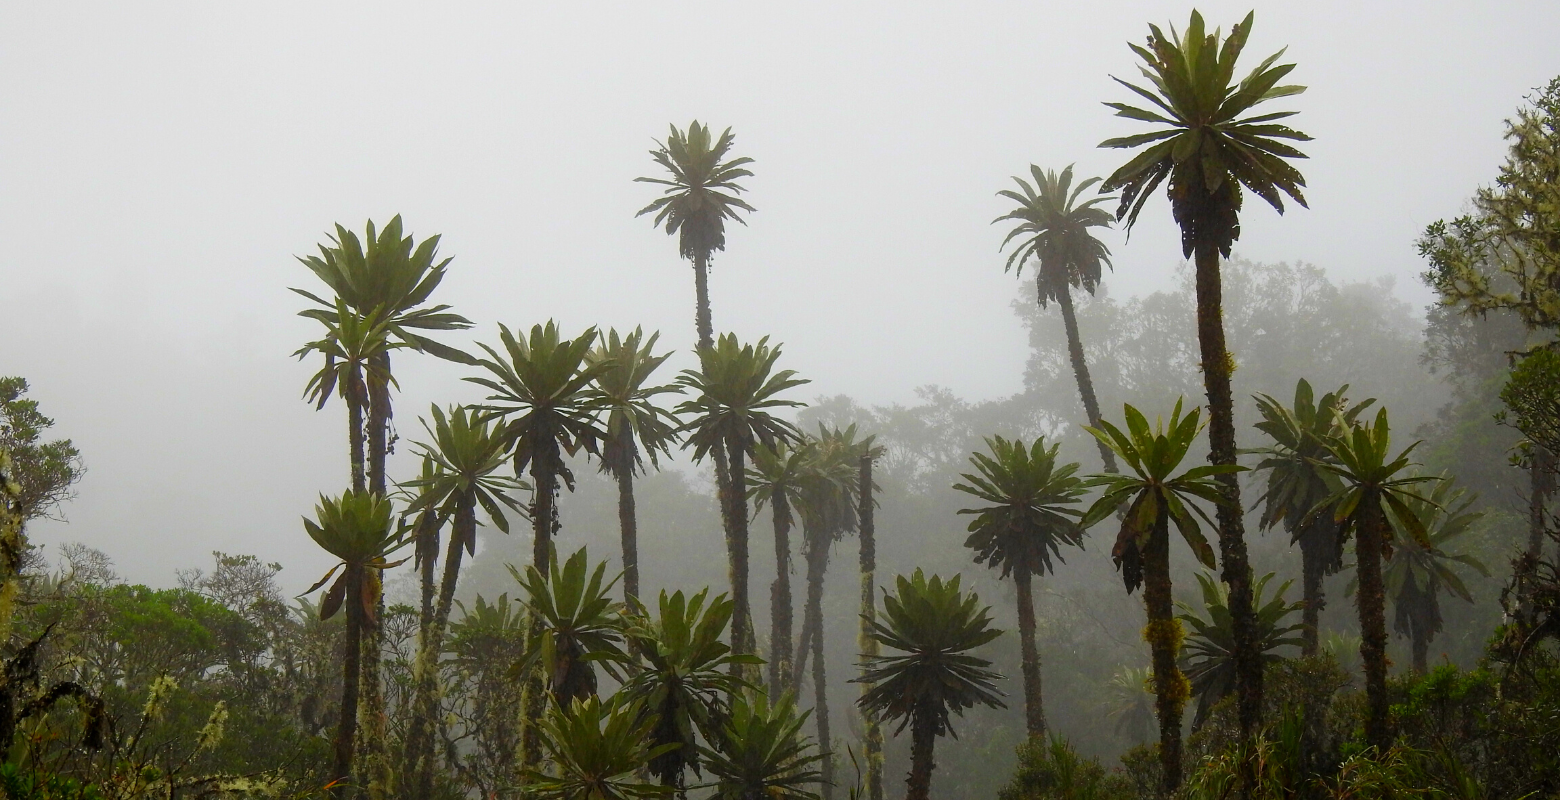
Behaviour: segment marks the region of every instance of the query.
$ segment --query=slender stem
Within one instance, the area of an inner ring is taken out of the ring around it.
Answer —
[[[1261,724],[1262,666],[1257,646],[1257,626],[1252,594],[1252,579],[1245,538],[1239,484],[1234,473],[1215,476],[1222,487],[1225,501],[1217,510],[1222,579],[1229,589],[1229,606],[1232,620],[1238,718],[1243,739],[1249,741]],[[1219,253],[1215,244],[1200,243],[1195,250],[1196,269],[1197,325],[1204,379],[1210,412],[1209,422],[1210,462],[1216,465],[1233,465],[1237,463],[1231,379],[1234,364],[1227,348],[1222,318],[1222,291]]]
[[[1165,797],[1172,796],[1180,786],[1182,775],[1182,716],[1187,696],[1187,682],[1178,665],[1180,637],[1179,623],[1173,616],[1172,588],[1169,567],[1169,515],[1162,515],[1156,520],[1154,530],[1144,551],[1144,600],[1148,623],[1144,633],[1150,646],[1157,711],[1160,725],[1160,758],[1163,778],[1162,791]]]
[[[911,726],[912,738],[911,756],[912,766],[907,782],[907,800],[930,800],[930,789],[932,773],[935,768],[934,753],[936,732],[933,726],[934,712],[930,709],[917,708],[912,714]]]
[[[346,625],[342,671],[342,696],[335,742],[332,781],[337,784],[334,795],[340,800],[349,796],[352,781],[359,698],[362,641],[364,618],[362,605],[363,581],[363,567],[348,565],[344,576]]]
[[[358,494],[366,490],[364,439],[365,432],[364,419],[364,409],[367,398],[367,390],[363,382],[361,366],[354,365],[349,372],[347,402],[349,413],[349,447],[352,490]]]
[[[625,600],[632,604],[640,598],[640,579],[637,543],[637,525],[633,470],[631,465],[615,469],[618,488],[618,510],[621,538]]]
[[[368,437],[368,489],[374,493],[383,496],[387,490],[386,460],[389,447],[388,436],[388,424],[393,412],[388,385],[384,379],[371,377],[368,381],[369,414]],[[378,374],[386,375],[390,374],[390,358],[388,353],[380,353],[370,358]]]
[[[733,618],[732,625],[732,648],[734,653],[747,654],[752,652],[752,623],[749,593],[748,519],[745,492],[745,452],[741,442],[732,436],[727,443],[730,472],[728,476],[728,501],[730,508],[728,515],[731,530],[729,542],[732,566]],[[732,664],[734,674],[742,674],[745,665]]]
[[[820,790],[823,800],[832,800],[834,783],[833,766],[834,762],[827,691],[826,666],[823,647],[823,638],[820,627],[818,634],[812,639],[813,651],[812,681],[814,690],[814,710],[813,714],[817,728],[819,753],[824,757],[819,766],[822,778]]]
[[[860,549],[859,554],[859,570],[861,574],[861,600],[859,644],[863,662],[869,662],[880,653],[880,645],[871,634],[872,624],[875,620],[875,580],[876,558],[875,527],[875,505],[872,455],[862,455],[859,468],[858,491],[860,502],[858,513]],[[868,712],[863,714],[863,754],[866,765],[866,782],[867,800],[883,800],[883,736],[881,726],[875,714]],[[868,690],[868,686],[863,684],[863,694]]]
[[[696,300],[696,329],[698,337],[698,345],[701,349],[713,347],[713,334],[711,309],[708,284],[708,275],[709,253],[699,253],[694,261]]]
[[[1080,336],[1072,299],[1070,288],[1064,283],[1057,295],[1062,314],[1071,364],[1089,425],[1099,429],[1101,418],[1099,406],[1088,367]],[[1105,472],[1115,474],[1118,470],[1114,454],[1102,441],[1096,440],[1096,445],[1101,456]],[[1037,273],[1037,284],[1044,273]],[[1042,300],[1045,295],[1044,289],[1040,289]]]
[[[802,682],[809,654],[813,649],[813,640],[822,638],[822,618],[821,601],[829,555],[830,542],[827,534],[820,534],[806,529],[804,524],[804,534],[807,539],[807,594],[803,625],[793,666],[793,676],[792,685],[799,688]]]
[[[1382,570],[1384,538],[1388,523],[1380,507],[1381,498],[1368,491],[1360,501],[1362,513],[1355,535],[1358,581],[1357,600],[1361,630],[1361,654],[1366,678],[1367,710],[1365,725],[1367,742],[1384,752],[1391,744],[1387,679],[1385,597]]]
[[[777,487],[771,498],[777,570],[771,593],[771,657],[769,665],[769,688],[771,697],[778,698],[789,688],[789,678],[793,632],[792,592],[790,578],[791,564],[790,541],[791,515],[785,487]]]
[[[1020,565],[1012,572],[1017,592],[1018,619],[1021,647],[1027,733],[1032,738],[1044,738],[1048,732],[1043,708],[1040,660],[1036,643],[1036,621],[1031,583],[1033,579],[1027,566]]]

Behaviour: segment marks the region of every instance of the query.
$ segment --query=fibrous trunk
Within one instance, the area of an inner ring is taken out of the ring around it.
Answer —
[[[912,735],[911,756],[911,769],[907,782],[907,800],[930,800],[930,788],[932,773],[935,767],[934,752],[936,733],[933,727],[933,713],[930,709],[924,710],[919,709],[912,715],[911,728]]]
[[[436,755],[436,738],[441,712],[439,699],[440,659],[452,609],[456,586],[463,557],[475,532],[475,498],[471,494],[459,498],[454,517],[454,527],[448,543],[443,577],[439,587],[437,602],[425,627],[420,631],[418,656],[414,666],[415,689],[412,714],[406,735],[404,763],[409,771],[408,785],[415,788],[417,797],[431,797]]]
[[[362,674],[360,691],[359,720],[361,763],[360,773],[366,784],[366,797],[370,800],[386,800],[391,790],[392,774],[388,756],[386,715],[382,681],[383,627],[384,609],[382,574],[379,569],[365,569],[365,579],[372,602],[373,614],[364,623],[364,643],[361,659]]]
[[[1143,635],[1150,646],[1157,714],[1160,725],[1160,759],[1163,781],[1162,786],[1163,794],[1168,797],[1178,789],[1182,775],[1182,715],[1189,692],[1188,683],[1178,666],[1178,654],[1181,638],[1181,628],[1173,613],[1172,589],[1169,568],[1169,541],[1168,518],[1160,517],[1144,552],[1144,601],[1148,622]]]
[[[1090,426],[1098,429],[1101,421],[1099,406],[1085,357],[1069,287],[1064,284],[1057,295],[1061,309],[1071,363],[1083,406]],[[1114,454],[1102,441],[1095,440],[1106,472],[1111,473],[1118,472]],[[1046,293],[1042,287],[1040,293],[1043,300]],[[1037,285],[1040,279],[1037,275]]]
[[[350,564],[344,578],[346,599],[343,604],[346,615],[346,627],[342,665],[342,695],[334,751],[332,783],[336,785],[335,798],[348,798],[352,781],[357,727],[361,670],[361,653],[364,617],[361,597],[363,592],[363,568]]]
[[[1367,495],[1360,500],[1362,514],[1355,535],[1358,581],[1357,601],[1361,630],[1361,653],[1365,675],[1367,702],[1365,728],[1367,742],[1383,752],[1391,745],[1387,680],[1385,597],[1382,570],[1384,537],[1386,532],[1387,522],[1380,508],[1380,498]]]
[[[864,663],[869,663],[880,654],[880,645],[872,633],[872,624],[875,620],[875,506],[872,455],[862,455],[858,484],[860,504],[858,512],[860,545],[859,566],[861,577],[861,594],[860,629],[858,645]],[[865,780],[868,800],[883,800],[883,735],[877,716],[869,711],[863,714],[863,753],[866,764]],[[869,689],[863,684],[863,693]]]
[[[694,260],[696,297],[696,330],[698,337],[698,345],[701,349],[713,346],[712,320],[708,286],[708,269],[709,257],[707,253],[701,253]]]
[[[364,438],[365,433],[364,408],[367,398],[367,390],[363,383],[361,367],[355,366],[350,370],[347,400],[349,415],[349,452],[352,490],[359,494],[366,490]]]
[[[386,460],[389,449],[388,426],[393,413],[388,386],[383,379],[370,379],[368,383],[369,407],[368,446],[368,489],[374,493],[384,497],[387,487]],[[388,353],[381,353],[371,357],[378,374],[390,375],[390,359]]]
[[[803,624],[793,664],[792,685],[799,688],[802,683],[809,656],[813,649],[813,639],[822,639],[822,620],[821,601],[831,542],[828,535],[804,529],[807,542],[805,555],[807,563],[807,596],[805,602]]]
[[[727,443],[729,466],[727,495],[729,504],[730,542],[733,604],[732,647],[734,653],[747,654],[752,652],[752,622],[749,598],[749,580],[748,524],[745,492],[745,452],[742,443],[733,437]],[[741,675],[746,667],[741,664],[732,664],[733,674]]]
[[[1018,620],[1022,658],[1022,668],[1027,734],[1033,738],[1044,738],[1048,732],[1043,709],[1040,660],[1036,643],[1036,623],[1030,572],[1026,566],[1020,565],[1013,573],[1017,594]]]
[[[1222,579],[1228,588],[1233,632],[1238,716],[1243,740],[1250,740],[1260,724],[1262,695],[1262,663],[1256,645],[1257,629],[1238,480],[1235,474],[1216,475],[1226,501],[1217,508]],[[1233,360],[1227,349],[1222,319],[1222,292],[1218,249],[1204,242],[1195,250],[1198,333],[1205,387],[1209,403],[1210,462],[1216,465],[1235,465],[1237,456],[1231,383]]]
[[[1325,568],[1319,555],[1311,552],[1317,545],[1307,545],[1306,540],[1301,540],[1302,560],[1302,588],[1304,601],[1302,611],[1302,657],[1313,657],[1319,652],[1319,622],[1320,614],[1325,605],[1323,586]]]
[[[825,756],[819,766],[822,779],[819,789],[823,800],[831,800],[833,796],[833,786],[834,782],[833,767],[834,762],[827,692],[826,663],[824,655],[822,630],[821,625],[813,639],[813,663],[812,674],[814,694],[814,717],[817,728],[819,753]]]
[[[793,632],[792,592],[790,579],[791,559],[790,533],[791,519],[789,504],[784,487],[780,487],[771,497],[777,570],[771,593],[771,656],[769,664],[769,689],[771,698],[778,698],[791,687],[789,683]]]
[[[637,524],[633,480],[634,480],[632,464],[630,459],[630,465],[615,470],[618,488],[618,512],[621,536],[624,590],[626,600],[631,606],[638,601],[640,593],[640,581],[637,542]]]
[[[546,576],[553,550],[552,538],[557,526],[556,500],[559,453],[555,442],[548,442],[549,446],[537,448],[531,463],[531,476],[534,489],[531,510],[533,529],[533,567],[541,574]],[[533,668],[524,678],[525,723],[522,730],[522,768],[532,771],[540,765],[542,757],[539,727],[546,708],[546,694],[539,670]],[[543,631],[542,620],[532,613],[529,628],[529,641],[538,641]]]
[[[828,714],[825,671],[823,661],[825,653],[821,604],[830,546],[829,535],[808,531],[807,562],[807,596],[803,627],[793,673],[793,685],[800,687],[809,656],[813,659],[814,708],[813,713],[816,725],[819,752],[827,755],[819,768],[824,775],[826,791],[832,778],[832,745]]]

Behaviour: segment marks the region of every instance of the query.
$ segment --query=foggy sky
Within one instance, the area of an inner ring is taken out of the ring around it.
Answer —
[[[935,382],[977,399],[1021,389],[1026,339],[1009,306],[1018,288],[1001,269],[998,191],[1031,163],[1104,175],[1122,160],[1097,142],[1142,129],[1099,104],[1130,97],[1108,77],[1137,75],[1126,41],[1142,41],[1148,22],[1185,24],[1185,3],[478,3],[179,3],[9,3],[0,22],[0,374],[21,374],[90,466],[65,523],[35,524],[37,542],[80,541],[108,551],[128,579],[168,584],[176,567],[207,564],[213,548],[285,561],[285,584],[301,588],[325,562],[298,525],[317,493],[346,486],[343,407],[316,412],[299,395],[314,366],[287,357],[317,332],[288,286],[314,287],[297,261],[338,221],[355,229],[401,212],[417,238],[439,232],[454,265],[437,298],[480,324],[454,343],[495,339],[496,322],[659,328],[684,367],[693,337],[691,273],[669,238],[633,216],[655,193],[631,178],[652,173],[651,141],[694,118],[737,132],[736,154],[755,157],[750,227],[734,226],[711,274],[715,329],[785,342],[784,364],[815,380],[801,396],[845,392],[872,403],[910,399],[913,387]],[[1413,241],[1426,223],[1458,212],[1476,186],[1491,179],[1503,153],[1502,124],[1529,91],[1559,72],[1560,3],[1495,4],[1314,2],[1259,5],[1247,68],[1284,44],[1308,93],[1273,105],[1301,111],[1312,209],[1279,216],[1248,196],[1239,251],[1251,259],[1312,261],[1340,281],[1394,275],[1403,297],[1425,304]],[[1129,245],[1108,234],[1117,257],[1107,285],[1120,296],[1167,288],[1180,253],[1167,206],[1153,200]],[[456,367],[398,355],[400,434],[415,440],[428,404],[478,398]],[[1208,2],[1202,11],[1227,29],[1249,5]]]

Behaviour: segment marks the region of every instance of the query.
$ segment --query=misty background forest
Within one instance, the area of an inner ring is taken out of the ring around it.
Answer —
[[[655,279],[677,291],[614,296],[610,275],[651,269],[616,259],[604,273],[528,278],[524,315],[478,313],[495,307],[468,275],[458,218],[430,231],[419,214],[319,219],[316,236],[270,254],[263,290],[284,293],[291,352],[235,353],[191,382],[227,399],[201,411],[169,378],[185,344],[171,344],[166,366],[92,366],[74,324],[5,268],[0,356],[0,794],[11,800],[245,797],[871,800],[949,798],[1527,798],[1560,794],[1560,523],[1555,510],[1560,398],[1560,79],[1551,72],[1490,118],[1491,155],[1449,205],[1408,221],[1413,275],[1385,274],[1242,249],[1335,196],[1307,185],[1326,137],[1308,133],[1308,61],[1286,51],[1283,26],[1224,11],[1112,28],[1111,82],[1068,114],[1100,116],[1107,139],[1070,153],[1042,147],[984,190],[998,209],[972,262],[1001,292],[947,298],[953,327],[890,307],[918,290],[918,264],[871,263],[870,291],[832,287],[822,272],[797,272],[770,304],[735,276],[764,216],[766,176],[791,167],[747,148],[749,129],[705,117],[642,132],[651,145],[617,181],[635,193],[604,230],[578,230],[577,248],[629,231],[659,247]],[[87,398],[132,406],[151,396],[180,429],[98,479],[93,442]],[[980,392],[916,377],[1013,362],[1012,391]],[[865,382],[918,387],[902,398],[817,376],[787,341]],[[52,388],[46,362],[103,377],[89,393]],[[1006,350],[981,349],[947,330],[1003,331]],[[295,431],[248,422],[257,406],[284,408]],[[243,435],[225,436],[200,414],[229,414]],[[1385,209],[1396,187],[1359,186]],[[844,319],[861,333],[817,338]],[[282,457],[295,435],[310,442],[300,457]]]

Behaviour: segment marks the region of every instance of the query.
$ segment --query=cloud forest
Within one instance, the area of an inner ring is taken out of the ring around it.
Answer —
[[[787,330],[734,334],[715,263],[743,246],[745,225],[764,203],[762,164],[720,120],[678,121],[659,131],[635,181],[644,205],[620,224],[675,250],[693,280],[687,328],[649,331],[640,320],[472,319],[441,298],[441,284],[460,272],[459,231],[423,232],[412,218],[321,220],[319,239],[273,255],[312,334],[294,343],[298,401],[329,422],[346,467],[279,536],[319,550],[329,563],[296,597],[279,564],[251,554],[177,549],[177,584],[151,587],[121,578],[109,553],[80,544],[42,548],[29,526],[67,514],[91,459],[22,375],[0,376],[0,794],[8,800],[199,798],[727,800],[1534,798],[1560,796],[1560,180],[1560,78],[1533,89],[1503,122],[1506,152],[1461,206],[1415,224],[1428,310],[1399,299],[1390,282],[1341,280],[1317,265],[1243,258],[1242,221],[1308,208],[1305,66],[1246,45],[1255,17],[1216,20],[1193,13],[1130,41],[1102,110],[1116,133],[1099,144],[1115,171],[1089,175],[1071,159],[1013,164],[983,259],[1016,281],[1012,303],[988,314],[1017,316],[1028,336],[1022,392],[979,402],[930,383],[909,403],[874,404],[830,389],[785,351]],[[1135,295],[1113,285],[1112,258],[1138,246],[1126,235],[1148,218],[1172,219],[1181,236],[1166,289]],[[416,408],[401,399],[411,362],[443,362],[461,377],[431,391],[481,399]]]

